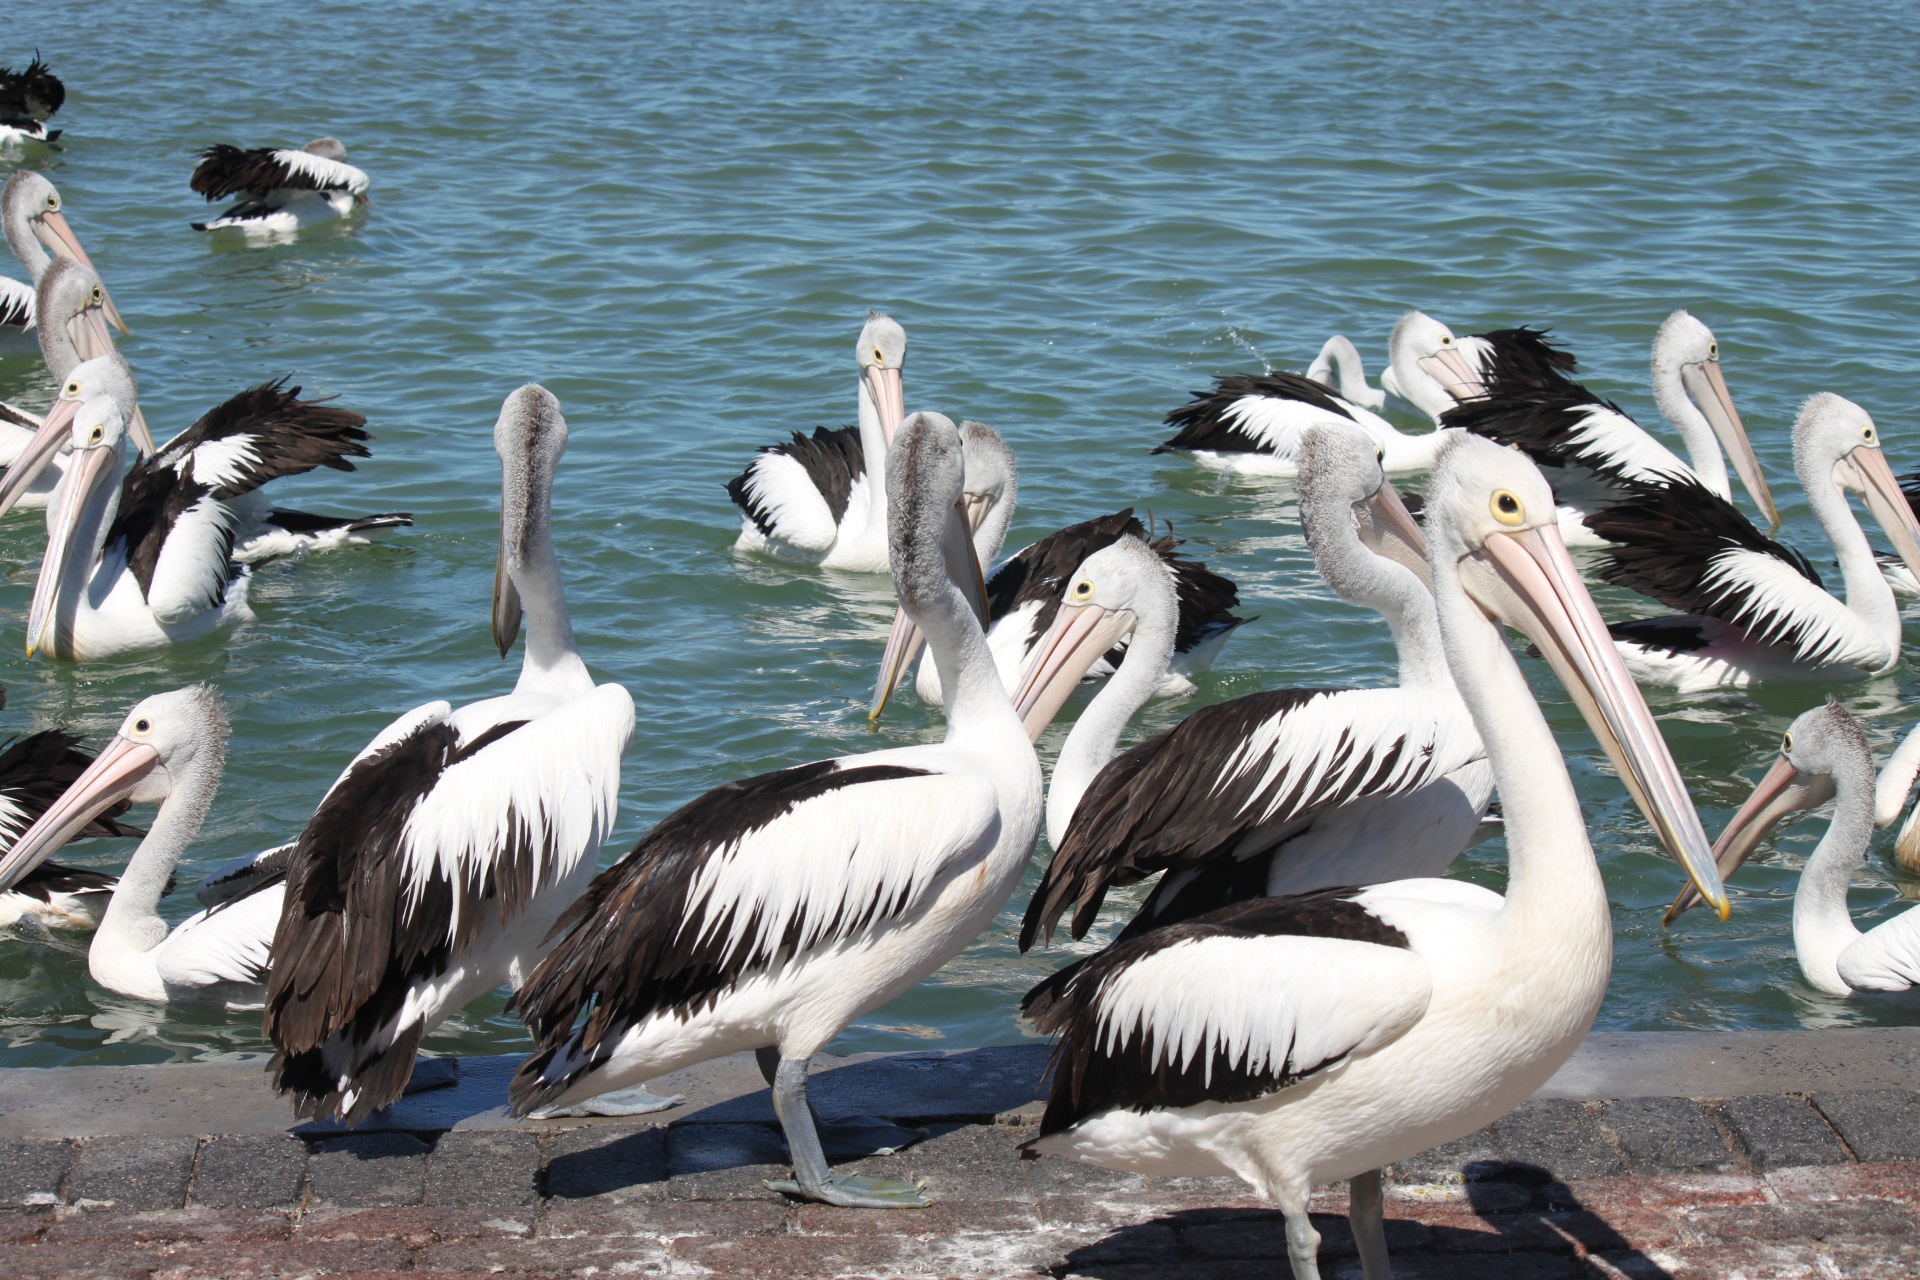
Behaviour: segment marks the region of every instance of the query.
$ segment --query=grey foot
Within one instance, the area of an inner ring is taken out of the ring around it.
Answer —
[[[426,1058],[416,1058],[412,1074],[403,1090],[405,1096],[427,1091],[455,1086],[458,1082],[458,1058]]]
[[[873,1156],[891,1155],[926,1137],[926,1130],[904,1128],[877,1116],[854,1116],[831,1121],[817,1121],[823,1152],[830,1161],[847,1161]]]
[[[683,1102],[683,1095],[659,1095],[651,1092],[643,1084],[624,1089],[610,1091],[575,1104],[542,1108],[529,1113],[527,1118],[539,1120],[559,1118],[592,1116],[615,1117],[648,1114],[672,1108]]]
[[[813,1189],[804,1188],[797,1179],[768,1180],[763,1184],[771,1190],[804,1199],[845,1207],[890,1209],[927,1207],[932,1202],[925,1196],[923,1183],[903,1183],[857,1175],[832,1173]]]

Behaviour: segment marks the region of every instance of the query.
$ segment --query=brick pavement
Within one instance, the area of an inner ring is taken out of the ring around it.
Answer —
[[[1269,1280],[1286,1275],[1279,1218],[1231,1179],[1148,1181],[1051,1159],[1026,1162],[1016,1155],[1030,1113],[1019,1109],[996,1123],[933,1123],[919,1145],[859,1167],[888,1177],[924,1179],[938,1203],[924,1211],[853,1211],[785,1202],[760,1184],[785,1168],[779,1133],[762,1123],[552,1123],[539,1130],[382,1132],[337,1136],[241,1135],[0,1138],[0,1276],[25,1279],[454,1275],[1077,1276],[1110,1280]],[[1533,1101],[1486,1130],[1391,1170],[1388,1228],[1397,1277],[1496,1280],[1505,1277],[1837,1278],[1920,1277],[1920,1094],[1885,1089],[1754,1095],[1700,1102],[1678,1097]],[[1345,1231],[1343,1188],[1317,1198],[1327,1280],[1360,1274]]]

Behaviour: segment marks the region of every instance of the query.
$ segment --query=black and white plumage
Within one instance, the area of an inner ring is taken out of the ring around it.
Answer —
[[[1240,475],[1289,477],[1297,474],[1300,442],[1310,426],[1330,424],[1359,427],[1382,449],[1383,464],[1391,475],[1420,471],[1430,467],[1440,440],[1436,433],[1408,435],[1369,409],[1348,401],[1311,376],[1284,372],[1219,376],[1211,390],[1191,392],[1191,401],[1166,413],[1165,424],[1176,427],[1178,433],[1151,451],[1156,454],[1182,451],[1207,468]]]
[[[795,1179],[779,1189],[829,1203],[891,1208],[926,1203],[915,1187],[829,1172],[805,1097],[805,1064],[851,1021],[935,972],[991,921],[1019,882],[1038,831],[1041,791],[1038,763],[998,678],[965,588],[979,583],[968,528],[956,505],[965,484],[962,448],[956,426],[940,415],[915,414],[901,426],[888,463],[891,562],[899,602],[927,636],[944,672],[949,711],[945,741],[822,761],[726,785],[670,815],[605,873],[563,920],[555,947],[515,999],[539,1046],[513,1079],[512,1098],[516,1113],[580,1099],[734,1051],[760,1049],[794,1161]]]
[[[1806,557],[1767,538],[1726,501],[1686,477],[1626,487],[1626,500],[1600,510],[1587,522],[1596,534],[1614,543],[1600,571],[1605,580],[1652,596],[1681,615],[1619,624],[1612,629],[1636,677],[1689,691],[1774,678],[1831,678],[1887,671],[1900,659],[1902,630],[1898,604],[1848,503],[1847,492],[1858,492],[1908,566],[1920,565],[1920,525],[1885,461],[1872,420],[1860,407],[1837,396],[1821,395],[1808,400],[1794,427],[1795,465],[1816,515],[1837,555],[1845,586],[1844,601],[1828,593]]]
[[[1427,497],[1430,568],[1446,661],[1491,759],[1506,808],[1509,877],[1505,897],[1461,881],[1418,879],[1236,905],[1136,937],[1036,990],[1031,1008],[1059,1032],[1048,1111],[1028,1150],[1156,1176],[1238,1175],[1282,1210],[1294,1280],[1318,1280],[1318,1237],[1306,1210],[1317,1184],[1353,1180],[1353,1231],[1369,1276],[1387,1275],[1379,1168],[1471,1132],[1524,1101],[1576,1050],[1606,994],[1613,934],[1608,899],[1559,748],[1495,620],[1520,627],[1575,685],[1576,700],[1657,831],[1723,913],[1727,900],[1678,771],[1612,645],[1558,533],[1552,491],[1526,458],[1481,440],[1456,438],[1442,448]]]
[[[94,758],[79,748],[77,737],[62,730],[43,730],[9,742],[0,751],[0,841],[9,848],[84,772]],[[116,881],[112,875],[42,861],[10,891],[0,895],[0,929],[30,921],[45,929],[91,930],[97,926]],[[96,816],[74,839],[139,837],[145,832],[114,820],[129,806],[124,802]]]
[[[322,137],[298,149],[244,149],[223,143],[205,148],[191,178],[190,188],[211,202],[241,195],[241,201],[208,222],[193,224],[196,231],[235,230],[268,234],[289,234],[317,224],[347,216],[357,205],[365,205],[370,181],[366,172],[346,163],[347,150],[336,138]]]
[[[1445,412],[1467,400],[1555,387],[1565,382],[1576,369],[1576,357],[1542,331],[1523,326],[1457,337],[1447,325],[1421,312],[1412,310],[1397,320],[1389,341],[1389,365],[1381,378],[1382,389],[1415,405],[1438,425]]]
[[[736,551],[849,571],[884,572],[888,569],[885,465],[889,446],[904,414],[903,368],[907,343],[903,327],[886,315],[870,312],[856,346],[858,426],[833,429],[818,427],[810,437],[795,431],[790,442],[763,447],[745,470],[725,486],[742,516]]]
[[[61,131],[47,129],[47,122],[62,106],[66,97],[63,83],[52,72],[36,51],[35,56],[23,71],[0,66],[0,151],[25,142],[51,142],[57,140]]]
[[[507,397],[494,432],[502,467],[501,542],[493,617],[494,638],[504,655],[525,620],[526,655],[513,693],[455,708],[442,700],[414,709],[384,729],[350,765],[317,809],[286,859],[285,911],[278,924],[265,1024],[276,1050],[269,1072],[302,1116],[338,1115],[351,1125],[398,1099],[413,1071],[417,1045],[439,1022],[503,981],[518,987],[545,950],[545,939],[558,914],[585,889],[617,810],[620,762],[635,723],[631,696],[618,684],[595,685],[574,641],[550,525],[551,484],[568,436],[556,399],[531,384]]]

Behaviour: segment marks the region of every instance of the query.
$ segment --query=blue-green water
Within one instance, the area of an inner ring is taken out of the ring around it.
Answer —
[[[497,478],[489,431],[505,392],[534,377],[561,396],[574,434],[555,502],[579,642],[596,672],[631,689],[640,711],[611,858],[672,807],[729,777],[938,734],[938,715],[906,699],[871,736],[863,711],[891,603],[884,582],[734,560],[736,518],[720,487],[762,442],[853,415],[852,342],[865,308],[884,307],[909,328],[908,404],[983,418],[1011,440],[1024,468],[1015,542],[1130,502],[1170,520],[1261,616],[1234,638],[1192,702],[1150,707],[1135,733],[1161,730],[1200,702],[1291,683],[1381,683],[1393,670],[1384,626],[1333,600],[1312,574],[1285,487],[1222,484],[1171,459],[1148,457],[1160,416],[1215,371],[1305,365],[1328,332],[1346,331],[1377,364],[1394,317],[1417,305],[1461,329],[1546,322],[1577,349],[1591,383],[1651,422],[1646,345],[1668,311],[1686,305],[1717,330],[1734,392],[1801,546],[1819,536],[1791,481],[1786,427],[1805,395],[1838,390],[1875,413],[1897,470],[1920,464],[1920,426],[1906,419],[1920,347],[1909,319],[1920,262],[1916,39],[1902,7],[1595,3],[1561,16],[1522,6],[1216,4],[1211,6],[840,3],[780,5],[149,5],[94,0],[81,24],[55,6],[16,14],[0,58],[42,51],[68,83],[65,150],[36,153],[135,332],[123,345],[162,437],[236,389],[283,372],[370,415],[377,456],[353,477],[322,473],[286,484],[282,500],[322,511],[414,510],[419,527],[387,546],[267,571],[252,594],[259,621],[219,642],[78,670],[24,660],[19,633],[41,547],[37,513],[0,527],[0,670],[9,732],[65,723],[101,737],[139,696],[199,679],[231,699],[236,742],[228,777],[187,872],[291,837],[348,757],[395,714],[426,699],[485,697],[514,677],[487,642]],[[1556,686],[1534,669],[1586,799],[1620,923],[1609,1028],[1868,1024],[1900,1015],[1811,994],[1792,965],[1785,895],[1822,822],[1806,821],[1743,877],[1734,920],[1657,924],[1676,883]],[[0,938],[1,1065],[134,1061],[260,1050],[254,1021],[118,1000],[90,983],[79,949]],[[337,134],[375,183],[365,220],[285,246],[233,250],[189,230],[205,207],[185,186],[196,150],[212,142],[293,145]],[[994,930],[933,980],[849,1030],[842,1048],[961,1046],[1019,1039],[1012,1004],[1059,953],[1018,957],[1009,938],[1024,890]],[[1737,805],[1784,728],[1820,691],[1654,701],[1711,832]],[[1907,725],[1904,673],[1841,691],[1884,749]],[[437,1036],[440,1051],[511,1051],[526,1041],[492,999]],[[53,388],[19,349],[0,357],[0,398],[44,405]],[[1862,911],[1897,908],[1898,887],[1877,853],[1854,895]],[[1498,842],[1473,850],[1461,873],[1498,883]],[[93,844],[73,860],[112,867],[126,849]],[[1608,595],[1613,617],[1645,607]]]

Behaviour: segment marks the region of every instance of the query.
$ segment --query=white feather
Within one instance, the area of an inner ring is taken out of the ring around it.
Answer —
[[[1867,932],[1843,951],[1838,960],[1839,977],[1854,990],[1887,992],[1907,990],[1920,983],[1920,910],[1909,909]]]
[[[1804,630],[1795,647],[1796,659],[1818,657],[1822,662],[1851,664],[1879,672],[1899,659],[1897,644],[1890,653],[1886,639],[1876,634],[1868,621],[1777,557],[1745,549],[1732,549],[1715,554],[1702,581],[1707,588],[1718,589],[1737,584],[1749,591],[1749,603],[1727,618],[1755,641],[1782,643],[1796,627]]]
[[[324,190],[343,190],[356,195],[366,192],[371,184],[368,175],[358,168],[341,161],[329,159],[296,149],[273,151],[273,159],[285,167],[290,176],[310,178]]]
[[[745,488],[752,502],[767,513],[775,531],[771,536],[808,552],[821,553],[832,547],[840,531],[830,509],[805,467],[793,457],[777,451],[759,453],[751,467]]]
[[[229,578],[230,535],[237,522],[237,515],[227,504],[204,496],[176,520],[161,548],[146,597],[156,619],[163,624],[179,624],[216,607],[222,598]]]

